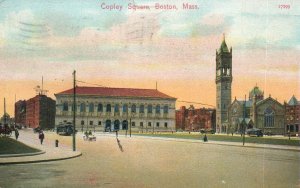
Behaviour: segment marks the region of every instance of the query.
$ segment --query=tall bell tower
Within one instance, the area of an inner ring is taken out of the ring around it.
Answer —
[[[232,48],[229,50],[226,44],[225,39],[225,34],[223,34],[223,40],[220,47],[216,52],[216,81],[215,79],[216,85],[216,131],[220,133],[222,132],[226,132],[226,125],[228,110],[228,108],[231,103],[231,94],[232,72]]]

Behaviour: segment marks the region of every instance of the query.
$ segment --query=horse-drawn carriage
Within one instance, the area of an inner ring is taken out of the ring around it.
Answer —
[[[83,137],[84,140],[87,141],[96,141],[96,136],[91,133],[93,132],[89,131],[89,133],[86,131]]]

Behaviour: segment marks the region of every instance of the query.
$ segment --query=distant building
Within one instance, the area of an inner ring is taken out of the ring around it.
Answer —
[[[293,97],[289,100],[289,102],[284,104],[285,108],[285,117],[286,119],[285,124],[286,134],[295,135],[299,135],[300,131],[299,132],[300,120],[300,101],[297,100],[295,96],[291,96]]]
[[[33,128],[40,127],[43,129],[50,128],[54,128],[55,124],[55,101],[45,95],[38,95],[26,101],[26,125]]]
[[[76,130],[86,130],[95,129],[103,131],[122,130],[129,129],[130,122],[133,131],[151,131],[171,131],[175,129],[175,106],[176,98],[171,97],[155,89],[116,88],[102,87],[86,87],[76,86]],[[65,91],[55,94],[57,101],[57,105],[55,121],[56,125],[68,123],[68,122],[73,123],[73,113],[74,109],[73,104],[73,88]]]
[[[19,100],[19,101],[15,103],[15,123],[18,125],[22,125],[23,127],[26,123],[26,100]]]
[[[11,118],[9,114],[7,113],[3,114],[3,115],[0,119],[0,125],[2,126],[6,124],[7,125],[13,125],[14,123],[14,118]]]
[[[235,99],[228,108],[228,133],[237,132],[241,133],[246,129],[253,128],[257,128],[262,129],[266,133],[268,132],[274,134],[285,134],[284,123],[284,117],[285,111],[284,106],[270,96],[264,100],[264,93],[256,86],[249,92],[249,99],[245,101],[246,100],[239,100]]]
[[[49,97],[40,94],[26,101],[19,101],[15,103],[15,116],[16,122],[17,124],[21,124],[31,128],[41,127],[42,129],[53,128],[54,128],[55,122],[55,101]]]
[[[194,131],[198,131],[201,129],[206,129],[206,130],[210,129],[214,129],[215,131],[215,113],[216,113],[215,109],[206,108],[202,108],[196,109],[191,105],[187,110],[185,106],[180,107],[180,109],[176,111],[176,130]]]
[[[233,78],[232,75],[232,48],[228,49],[227,45],[225,41],[225,34],[224,37],[220,47],[216,52],[216,77],[215,81],[216,85],[216,130],[218,133],[223,132],[227,132],[226,127],[227,129],[227,125],[226,122],[228,121],[227,116],[228,112],[228,108],[231,103],[231,86]]]

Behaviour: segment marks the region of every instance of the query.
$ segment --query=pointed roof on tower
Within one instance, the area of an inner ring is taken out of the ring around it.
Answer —
[[[219,53],[222,52],[229,52],[225,39],[225,33],[223,33],[223,40],[220,47],[218,51]]]

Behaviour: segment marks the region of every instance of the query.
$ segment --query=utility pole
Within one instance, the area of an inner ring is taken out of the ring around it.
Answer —
[[[4,97],[4,117],[3,115],[4,121],[4,131],[5,131],[4,135],[6,136],[6,133],[7,129],[6,131],[7,127],[7,125],[6,121],[7,123],[6,118],[7,120],[6,113],[6,100]]]
[[[76,126],[75,127],[76,119],[76,72],[74,69],[73,76],[73,110],[74,108],[73,115],[73,151],[76,151],[76,142],[75,144],[76,140],[75,136],[76,128],[75,130]]]
[[[243,113],[244,111],[243,116],[243,147],[245,143],[245,134],[246,124],[245,120],[246,110],[246,94],[245,96],[244,104],[243,109]]]

